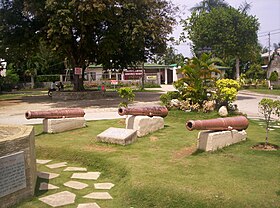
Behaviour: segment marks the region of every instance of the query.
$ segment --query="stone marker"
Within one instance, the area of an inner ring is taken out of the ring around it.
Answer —
[[[79,204],[77,208],[100,208],[100,206],[96,203],[85,203],[83,204]]]
[[[98,199],[113,199],[111,195],[107,192],[93,192],[85,196],[83,196],[83,198]]]
[[[45,166],[52,169],[59,168],[67,166],[67,162],[60,162],[62,163],[57,163],[49,165],[47,165]]]
[[[67,168],[62,171],[87,171],[87,168],[77,167],[67,167]]]
[[[63,185],[71,188],[76,189],[78,190],[83,189],[89,186],[87,185],[89,184],[86,184],[81,182],[73,181],[69,181],[63,184]]]
[[[111,127],[106,130],[98,135],[97,136],[97,141],[101,141],[102,142],[118,144],[122,145],[126,145],[134,142],[137,138],[137,132],[134,130],[130,129],[116,128]]]
[[[52,179],[58,177],[60,174],[45,172],[37,172],[37,176],[44,179]]]
[[[200,131],[198,135],[198,149],[200,149],[206,151],[214,151],[220,148],[222,148],[241,141],[246,140],[246,138],[247,134],[245,130],[240,131],[234,130],[230,130],[232,131]]]
[[[95,183],[94,185],[95,189],[107,189],[108,190],[112,188],[113,186],[114,188],[114,184],[110,183]]]
[[[63,206],[64,205],[73,204],[75,201],[76,195],[68,191],[65,191],[61,192],[47,196],[38,199],[41,201],[53,207]]]
[[[160,129],[164,128],[164,120],[162,117],[156,116],[151,117],[145,116],[128,116],[126,119],[126,129],[132,129],[137,131],[137,136],[140,137],[144,136],[152,132],[154,132]]]
[[[39,164],[46,164],[52,161],[53,160],[44,160],[36,159],[36,163]]]
[[[50,190],[56,189],[60,188],[56,186],[45,182],[44,182],[40,183],[39,191],[40,190]]]
[[[99,177],[101,173],[99,172],[89,172],[85,173],[73,173],[73,176],[72,174],[71,178],[76,179],[80,179],[93,180],[97,180]]]

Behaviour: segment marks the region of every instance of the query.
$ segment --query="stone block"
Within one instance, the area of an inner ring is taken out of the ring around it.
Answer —
[[[97,136],[97,141],[101,141],[102,142],[118,144],[122,145],[126,145],[134,142],[137,138],[137,134],[136,130],[131,129],[115,128],[111,127],[106,130],[98,135]]]
[[[37,176],[36,173],[36,165],[35,146],[34,131],[33,127],[29,126],[13,125],[0,125],[0,208],[10,207],[17,203],[32,197],[34,194]]]
[[[43,131],[49,133],[57,133],[75,129],[80,128],[82,128],[86,126],[86,122],[84,118],[82,117],[79,117],[75,118],[70,118],[52,119],[43,119]]]
[[[246,138],[247,134],[245,130],[240,131],[234,130],[230,131],[200,131],[198,135],[198,145],[197,143],[198,149],[200,149],[206,151],[214,151],[220,148],[222,148],[238,142],[246,140]]]
[[[132,129],[137,131],[137,136],[140,137],[144,136],[152,132],[154,132],[160,129],[164,128],[164,120],[162,117],[156,116],[152,117],[144,116],[128,116],[126,119],[126,129]]]

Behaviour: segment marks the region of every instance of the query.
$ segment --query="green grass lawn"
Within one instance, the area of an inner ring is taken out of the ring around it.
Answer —
[[[252,146],[265,140],[265,130],[259,121],[251,120],[247,130],[248,140],[212,153],[202,152],[196,152],[192,153],[195,148],[198,131],[189,131],[184,127],[187,119],[201,119],[214,118],[216,114],[187,113],[179,111],[171,111],[165,119],[165,128],[154,133],[138,139],[138,141],[129,146],[121,146],[96,142],[96,136],[109,127],[124,127],[124,120],[107,120],[87,122],[88,126],[85,128],[57,134],[43,134],[41,125],[35,126],[36,140],[36,154],[38,159],[52,159],[58,162],[68,161],[69,165],[77,165],[88,168],[88,171],[98,171],[102,173],[97,182],[111,182],[115,184],[114,188],[108,191],[115,199],[107,201],[85,199],[81,197],[93,191],[92,182],[85,182],[92,185],[84,190],[78,191],[76,201],[81,203],[90,202],[96,202],[102,207],[111,208],[148,208],[155,207],[159,208],[218,207],[280,207],[280,151],[263,151],[251,150]],[[63,173],[58,179],[51,179],[51,183],[62,188],[45,192],[36,190],[36,196],[33,200],[22,203],[16,207],[26,208],[34,207],[49,207],[38,200],[39,197],[65,190],[74,191],[69,188],[63,187],[63,183],[69,180],[71,173]],[[280,146],[280,129],[276,129],[270,132],[270,142]],[[61,169],[50,170],[40,164],[37,169],[44,171],[61,173]],[[66,206],[72,208],[78,205]]]
[[[263,94],[264,94],[279,95],[280,97],[280,89],[272,89],[274,90],[266,89],[250,89],[252,88],[248,89],[247,90],[258,93]]]

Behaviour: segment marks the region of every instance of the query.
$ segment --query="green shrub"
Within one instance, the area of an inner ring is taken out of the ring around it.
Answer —
[[[119,91],[117,91],[119,95],[123,100],[124,101],[120,103],[119,106],[122,106],[127,107],[129,103],[129,102],[133,102],[135,97],[135,94],[134,94],[132,89],[128,87],[123,87],[119,89],[117,90]]]
[[[60,80],[60,75],[40,75],[36,76],[36,82],[51,82]]]
[[[273,71],[270,76],[269,79],[271,81],[278,81],[278,73],[275,71]]]
[[[217,81],[216,82],[216,86],[217,90],[216,97],[217,106],[225,105],[225,106],[229,107],[229,104],[233,102],[236,99],[237,95],[238,89],[240,89],[240,85],[238,82],[238,81],[230,79],[222,79]]]
[[[7,70],[6,73],[6,77],[1,77],[0,75],[0,89],[2,90],[6,90],[8,91],[13,89],[19,81],[19,75],[17,74],[12,70]]]
[[[171,106],[170,105],[170,101],[173,99],[176,99],[181,100],[182,98],[181,94],[177,91],[170,91],[165,94],[162,94],[160,97],[160,101],[163,102],[161,103],[167,107]]]

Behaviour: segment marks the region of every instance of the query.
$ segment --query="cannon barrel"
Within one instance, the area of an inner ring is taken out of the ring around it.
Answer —
[[[70,108],[68,109],[48,110],[46,111],[27,111],[25,114],[26,119],[41,118],[51,119],[62,118],[69,118],[80,117],[84,117],[85,113],[83,109],[79,108]]]
[[[166,107],[160,106],[154,106],[152,107],[132,107],[126,108],[122,107],[118,109],[118,111],[119,115],[123,116],[124,115],[128,115],[143,116],[147,116],[151,117],[155,116],[166,117],[168,114],[168,110]]]
[[[232,117],[220,118],[204,120],[190,120],[186,122],[186,128],[191,131],[194,130],[221,130],[219,131],[226,130],[234,130],[232,129],[239,130],[244,130],[248,128],[249,122],[247,118],[243,116],[235,116],[237,117]]]

